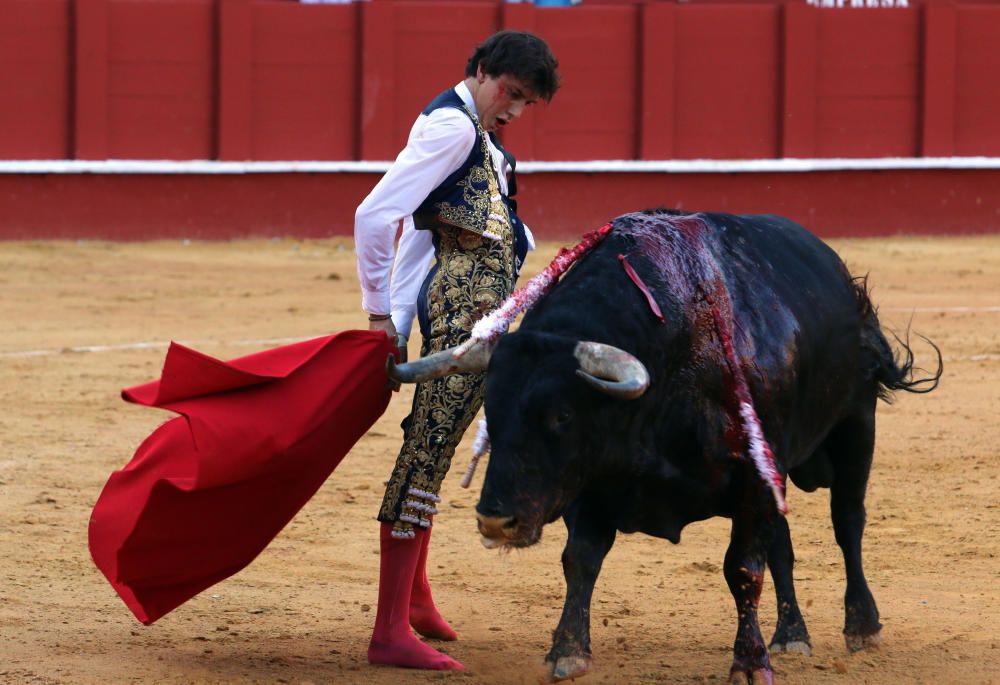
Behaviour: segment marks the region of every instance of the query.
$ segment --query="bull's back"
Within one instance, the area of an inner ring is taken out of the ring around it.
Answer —
[[[769,298],[775,299],[801,322],[808,324],[818,324],[853,313],[857,307],[847,270],[839,256],[825,243],[801,226],[783,217],[771,215],[746,215],[706,214],[706,219],[714,228],[709,234],[708,243],[723,271],[731,294],[750,309],[767,302]]]
[[[778,216],[708,214],[705,219],[713,226],[709,243],[724,274],[732,303],[736,329],[745,333],[744,340],[737,337],[736,344],[745,359],[753,359],[749,379],[767,432],[778,441],[778,452],[791,464],[807,458],[834,424],[857,409],[862,320],[851,277],[839,256],[819,238],[790,220]]]

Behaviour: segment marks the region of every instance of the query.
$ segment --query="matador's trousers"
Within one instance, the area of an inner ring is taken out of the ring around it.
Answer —
[[[393,535],[397,537],[413,537],[413,526],[429,527],[438,502],[441,484],[449,469],[457,445],[482,405],[485,373],[452,375],[417,384],[410,415],[403,421],[404,441],[386,490],[378,520],[394,524]],[[515,278],[513,238],[509,233],[498,241],[448,226],[435,230],[437,263],[423,283],[418,307],[423,338],[421,356],[459,345],[467,340],[476,321],[500,305],[512,290]]]

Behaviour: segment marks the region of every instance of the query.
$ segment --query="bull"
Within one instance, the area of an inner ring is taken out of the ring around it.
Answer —
[[[605,239],[570,270],[562,280],[526,314],[518,330],[457,360],[451,350],[388,370],[397,381],[418,381],[448,373],[486,371],[485,409],[492,451],[476,512],[482,540],[489,547],[527,547],[539,541],[544,524],[563,518],[569,534],[561,559],[568,590],[547,660],[553,680],[577,677],[591,670],[590,605],[596,578],[618,532],[641,532],[678,543],[685,524],[720,515],[733,520],[723,571],[739,615],[729,682],[772,683],[773,672],[757,616],[765,565],[771,570],[779,610],[770,651],[811,651],[811,640],[794,594],[792,544],[783,511],[786,477],[805,492],[829,487],[832,522],[846,568],[844,637],[851,651],[877,646],[882,625],[862,567],[865,494],[874,451],[876,400],[891,400],[894,391],[930,392],[943,372],[937,346],[937,371],[915,379],[913,352],[905,340],[898,355],[883,333],[863,279],[853,278],[835,252],[804,228],[782,217],[649,210],[615,218]],[[770,459],[775,483],[760,479]]]

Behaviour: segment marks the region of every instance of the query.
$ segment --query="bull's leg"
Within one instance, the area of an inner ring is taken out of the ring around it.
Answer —
[[[831,443],[829,447],[833,469],[833,481],[831,485],[831,514],[836,540],[843,553],[846,571],[845,620],[844,634],[847,647],[851,651],[879,647],[881,626],[877,606],[868,586],[862,566],[862,539],[865,523],[865,496],[874,447],[874,414],[847,421],[838,426],[828,439]]]
[[[553,635],[553,645],[546,659],[553,681],[584,676],[591,669],[590,620],[590,609],[593,590],[604,559],[614,542],[616,534],[615,526],[609,523],[603,515],[590,513],[584,505],[576,505],[568,512],[564,518],[568,531],[568,539],[562,555],[562,563],[567,586],[567,592],[561,619]]]
[[[784,652],[794,652],[810,655],[812,651],[810,638],[796,598],[793,577],[794,555],[787,520],[783,517],[778,517],[775,522],[774,537],[769,548],[767,561],[774,584],[777,606],[777,625],[769,647],[771,653]]]
[[[771,524],[761,513],[762,505],[757,498],[754,502],[747,501],[734,513],[731,540],[724,560],[724,574],[730,590],[735,600],[738,614],[738,628],[734,646],[734,658],[730,672],[730,683],[743,685],[747,683],[758,685],[773,683],[773,674],[767,649],[758,623],[758,606],[763,584],[763,576],[769,539],[772,533]]]

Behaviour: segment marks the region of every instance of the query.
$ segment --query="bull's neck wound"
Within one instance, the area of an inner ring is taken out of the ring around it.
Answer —
[[[708,356],[709,351],[700,347],[699,342],[708,342],[711,337],[696,334],[708,327],[714,331],[722,350],[723,399],[730,423],[724,436],[727,446],[735,454],[748,453],[760,477],[772,493],[778,510],[784,515],[788,509],[784,494],[784,481],[775,464],[774,454],[765,436],[752,399],[745,373],[736,352],[734,341],[734,314],[729,291],[717,262],[705,243],[711,228],[700,215],[674,215],[662,213],[633,213],[616,220],[615,227],[620,234],[631,236],[635,242],[635,251],[651,262],[669,290],[679,301],[695,334],[693,338],[698,356]]]
[[[475,344],[491,344],[504,333],[517,315],[530,308],[550,290],[570,266],[599,243],[615,228],[619,234],[631,236],[637,245],[635,251],[650,261],[668,289],[681,303],[695,305],[684,309],[693,330],[698,331],[705,327],[702,302],[707,306],[708,324],[716,334],[723,351],[724,402],[732,428],[726,429],[726,443],[734,453],[748,452],[760,477],[773,494],[779,513],[787,513],[783,478],[776,468],[773,452],[764,435],[742,366],[736,354],[734,343],[734,317],[729,292],[717,262],[704,243],[710,227],[699,214],[679,215],[652,212],[628,214],[589,233],[572,249],[561,248],[553,261],[522,288],[516,291],[499,307],[476,324],[469,340],[456,350],[456,357],[464,355]],[[694,335],[694,341],[710,338]]]

